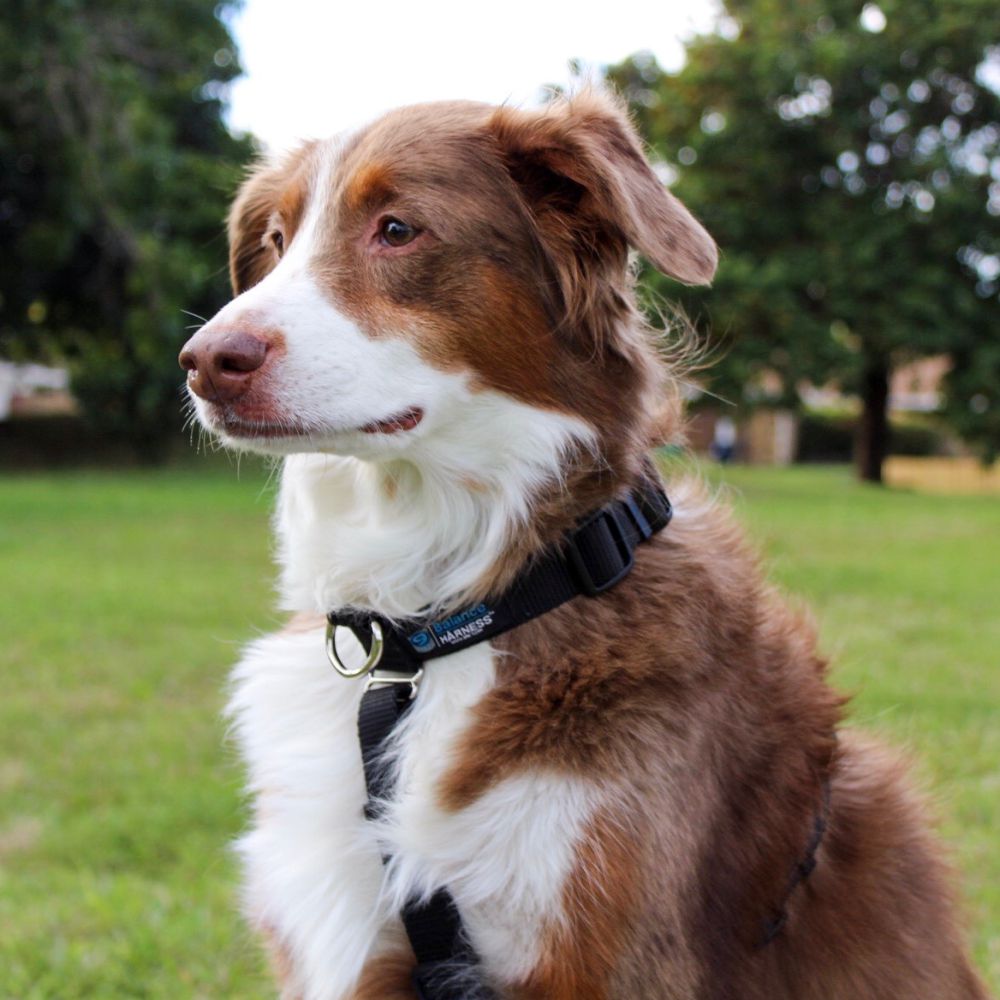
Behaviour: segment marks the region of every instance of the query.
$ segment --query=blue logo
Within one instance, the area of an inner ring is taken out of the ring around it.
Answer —
[[[418,651],[425,651],[431,648],[434,644],[431,636],[427,630],[421,630],[409,636],[408,639],[411,645]]]

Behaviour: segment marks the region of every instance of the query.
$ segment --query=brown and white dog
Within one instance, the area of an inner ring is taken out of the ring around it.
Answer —
[[[336,1000],[412,999],[410,953],[397,914],[405,898],[448,887],[491,989],[503,999],[968,1000],[986,995],[966,959],[940,854],[895,758],[849,733],[836,734],[842,700],[827,687],[811,628],[767,587],[727,516],[690,484],[670,483],[674,522],[637,552],[632,574],[599,598],[579,597],[503,636],[430,663],[415,703],[394,737],[398,790],[379,824],[367,823],[356,719],[363,684],[334,674],[324,653],[323,612],[352,605],[395,618],[458,608],[502,591],[524,565],[584,516],[632,486],[657,435],[678,431],[676,396],[633,300],[629,247],[682,283],[708,283],[717,263],[712,238],[654,176],[630,123],[612,98],[592,91],[535,111],[452,102],[400,109],[348,137],[307,144],[247,179],[230,214],[231,274],[237,297],[192,338],[181,355],[200,420],[227,445],[285,457],[277,514],[282,605],[295,616],[285,631],[252,643],[235,671],[231,711],[256,804],[252,829],[240,840],[247,915],[269,940],[285,997]],[[790,873],[806,851],[828,788],[829,821],[812,876],[787,898],[787,924],[763,947],[762,928],[784,906]]]

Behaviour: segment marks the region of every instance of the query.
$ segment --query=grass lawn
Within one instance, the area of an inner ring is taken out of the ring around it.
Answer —
[[[0,481],[0,577],[3,581],[0,722],[0,1000],[99,998],[261,998],[274,996],[255,945],[235,914],[235,872],[225,844],[244,824],[239,771],[219,720],[226,674],[240,641],[274,624],[266,522],[272,498],[259,467],[245,465],[238,480],[235,469],[206,462],[204,469],[2,477]],[[843,469],[752,470],[730,467],[721,475],[781,584],[813,605],[839,686],[854,693],[853,719],[911,749],[939,804],[945,837],[954,845],[979,966],[1000,990],[1000,523],[1000,500],[986,497],[930,497],[858,487]]]

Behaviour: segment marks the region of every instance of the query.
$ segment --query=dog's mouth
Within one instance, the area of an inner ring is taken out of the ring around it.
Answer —
[[[372,421],[359,429],[365,434],[392,434],[412,430],[420,423],[424,415],[423,409],[419,407],[414,407],[383,420]]]
[[[305,437],[317,433],[318,429],[297,424],[291,421],[285,422],[246,418],[229,412],[219,419],[220,429],[232,438],[286,438]],[[424,416],[424,410],[420,407],[413,407],[382,419],[373,421],[352,430],[366,434],[379,434],[388,435],[410,431],[419,425]]]

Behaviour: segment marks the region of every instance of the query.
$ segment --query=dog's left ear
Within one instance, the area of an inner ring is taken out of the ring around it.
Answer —
[[[532,112],[500,107],[489,122],[516,180],[526,192],[539,223],[553,225],[552,215],[561,211],[572,224],[596,223],[618,233],[627,244],[642,252],[659,271],[689,285],[709,284],[716,270],[718,254],[714,241],[689,211],[665,188],[646,160],[640,140],[623,107],[606,92],[591,90]]]

